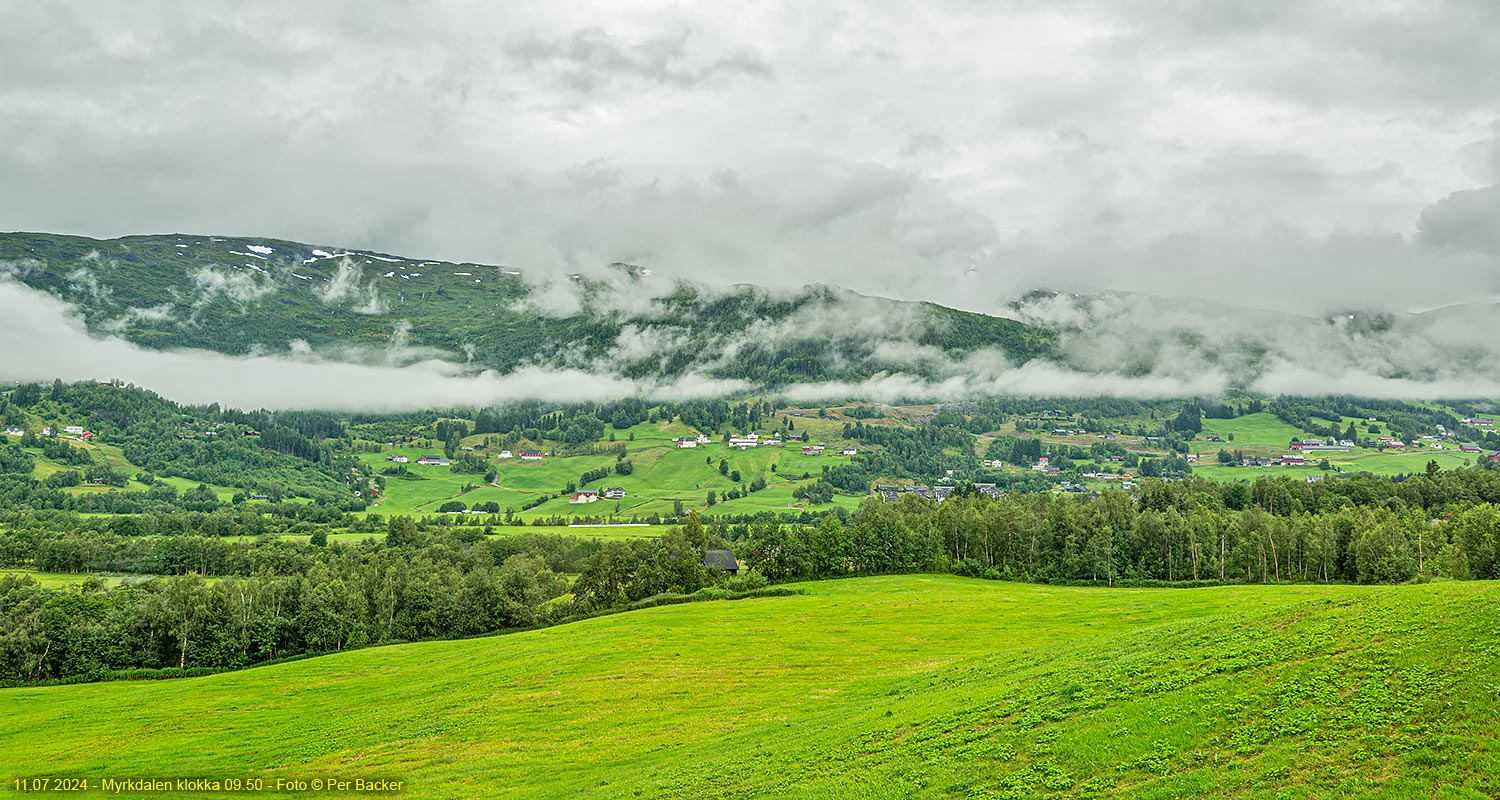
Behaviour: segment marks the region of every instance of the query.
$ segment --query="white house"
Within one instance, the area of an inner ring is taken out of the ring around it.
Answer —
[[[599,499],[599,493],[595,490],[581,490],[569,496],[569,504],[583,504],[597,502]]]
[[[496,454],[497,458],[504,459],[510,459],[514,457],[513,453],[509,450],[501,450]]]
[[[699,443],[698,439],[685,437],[681,437],[675,440],[678,448],[696,448]]]
[[[81,426],[67,426],[63,429],[66,434],[78,435],[84,433],[84,428]]]
[[[844,456],[852,456],[856,454],[856,448],[852,447],[847,447],[842,449],[841,454]]]

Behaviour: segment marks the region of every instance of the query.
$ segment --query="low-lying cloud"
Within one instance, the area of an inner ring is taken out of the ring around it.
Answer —
[[[72,308],[56,298],[9,281],[0,283],[0,380],[17,381],[62,379],[66,381],[118,379],[148,388],[181,403],[213,403],[242,408],[354,410],[384,412],[460,406],[480,406],[532,399],[559,402],[598,401],[634,396],[662,399],[689,399],[742,392],[749,387],[741,383],[692,375],[669,381],[641,381],[577,370],[530,367],[503,375],[490,371],[471,373],[459,362],[430,359],[394,366],[337,360],[301,348],[283,353],[238,357],[197,350],[150,351],[118,338],[92,336]]]
[[[1020,365],[997,347],[956,354],[893,336],[878,341],[861,367],[869,379],[801,383],[772,389],[777,396],[804,403],[854,399],[883,402],[960,400],[986,396],[1116,396],[1149,399],[1214,396],[1233,386],[1267,394],[1325,395],[1350,394],[1376,398],[1421,399],[1500,396],[1500,344],[1485,334],[1500,325],[1500,311],[1490,306],[1476,306],[1393,320],[1316,320],[1266,312],[1186,308],[1155,298],[1124,296],[1086,298],[1062,296],[1036,300],[1015,310],[1017,317],[1062,327],[1063,363],[1039,359]],[[783,323],[766,323],[722,341],[721,352],[698,359],[689,374],[663,379],[624,377],[618,366],[684,346],[685,340],[660,328],[627,326],[610,358],[529,365],[507,373],[476,369],[465,355],[412,346],[409,322],[396,321],[387,346],[349,345],[316,349],[298,341],[279,353],[261,350],[244,357],[195,350],[151,351],[116,337],[91,335],[75,309],[58,298],[4,279],[0,282],[0,381],[118,379],[155,390],[173,400],[248,408],[317,409],[385,412],[534,400],[553,402],[602,401],[626,397],[683,400],[764,390],[752,382],[711,377],[710,371],[756,340],[796,334]],[[913,338],[923,330],[908,307],[858,299],[817,309],[829,330],[889,330]],[[145,317],[170,313],[169,307],[131,311]],[[879,313],[897,308],[890,325],[880,323]]]

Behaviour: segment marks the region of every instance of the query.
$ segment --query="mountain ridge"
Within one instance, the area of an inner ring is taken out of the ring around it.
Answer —
[[[75,305],[92,333],[114,335],[152,349],[201,348],[236,356],[297,349],[358,348],[344,356],[393,362],[437,357],[504,373],[526,365],[599,367],[632,378],[702,374],[774,386],[809,380],[863,380],[882,370],[882,344],[908,343],[954,357],[999,346],[1014,364],[1053,354],[1053,333],[1012,320],[923,303],[876,298],[821,284],[786,293],[745,286],[720,289],[655,276],[648,268],[616,263],[593,273],[546,277],[528,283],[526,271],[508,266],[406,258],[370,250],[328,248],[276,239],[168,234],[102,240],[37,233],[0,234],[0,262],[17,281]]]

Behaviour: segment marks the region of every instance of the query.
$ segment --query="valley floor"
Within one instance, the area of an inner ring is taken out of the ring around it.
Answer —
[[[1500,584],[1448,583],[1394,587],[1264,586],[1186,590],[1064,588],[906,575],[807,584],[804,596],[669,606],[495,638],[381,647],[196,679],[0,690],[0,773],[6,776],[217,777],[401,779],[410,797],[1079,797],[1484,797],[1499,792]]]

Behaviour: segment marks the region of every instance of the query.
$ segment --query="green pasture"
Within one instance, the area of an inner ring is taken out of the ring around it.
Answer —
[[[124,458],[119,448],[107,445],[99,445],[69,440],[70,445],[88,450],[103,458],[111,466],[129,476],[131,480],[124,487],[84,484],[62,489],[66,494],[82,494],[112,491],[146,491],[149,487],[133,479],[141,470]],[[33,477],[40,480],[56,472],[72,469],[82,472],[85,468],[56,462],[43,456],[40,449],[28,447],[27,452],[34,458]],[[179,493],[198,486],[199,482],[183,478],[158,476],[156,480],[174,486]],[[228,502],[240,489],[215,485],[209,485],[221,502]]]
[[[1192,444],[1193,450],[1209,458],[1220,449],[1253,451],[1258,453],[1263,451],[1288,452],[1287,445],[1292,439],[1304,436],[1304,432],[1267,412],[1260,412],[1231,419],[1202,419],[1202,431]],[[1207,437],[1217,435],[1224,439],[1222,443],[1208,442]],[[1234,434],[1234,441],[1229,441],[1229,434]]]
[[[1398,587],[1266,586],[1190,590],[1066,588],[908,575],[810,584],[805,596],[668,606],[502,637],[375,648],[200,678],[0,690],[7,725],[0,727],[0,772],[10,775],[221,777],[402,779],[404,796],[429,798],[640,797],[692,798],[1217,797],[1479,798],[1500,791],[1499,594],[1494,583],[1447,583]]]
[[[0,569],[0,577],[9,575],[28,576],[44,587],[57,588],[79,585],[90,578],[98,578],[108,585],[116,585],[148,579],[156,576],[146,575],[127,575],[115,573],[102,574],[88,573],[57,573],[18,569]]]
[[[627,497],[619,502],[618,516],[672,514],[678,500],[688,509],[707,509],[707,493],[712,490],[719,499],[729,490],[763,476],[769,484],[765,490],[714,508],[725,513],[791,509],[793,487],[816,481],[823,467],[844,461],[839,455],[804,456],[798,443],[738,451],[719,441],[686,449],[675,446],[674,437],[691,433],[682,425],[644,423],[628,430],[636,432],[636,441],[626,442],[633,472],[627,475],[612,474],[581,487],[601,491],[612,486],[626,489]],[[514,508],[523,521],[552,516],[594,516],[615,514],[616,501],[602,499],[595,503],[572,504],[562,490],[589,470],[613,468],[618,459],[613,455],[548,456],[538,462],[489,457],[488,461],[497,473],[495,485],[482,485],[483,474],[454,474],[446,467],[416,465],[420,455],[442,455],[439,451],[421,448],[398,448],[359,456],[378,472],[392,465],[384,459],[392,455],[405,455],[412,461],[406,465],[413,480],[388,475],[382,504],[368,511],[387,515],[435,513],[443,502],[456,499],[469,505],[494,501],[503,509]],[[540,505],[521,513],[521,506],[545,494],[554,496]],[[839,497],[836,502],[852,507],[861,498]],[[785,476],[806,474],[809,479],[792,481]],[[720,474],[719,461],[726,461],[729,474]],[[734,470],[742,473],[739,484],[731,480]],[[843,444],[828,444],[833,453]]]

